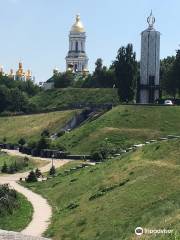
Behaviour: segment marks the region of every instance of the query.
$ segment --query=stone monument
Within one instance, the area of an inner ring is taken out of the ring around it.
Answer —
[[[159,98],[160,84],[159,85],[160,65],[160,32],[156,31],[154,27],[155,19],[151,11],[151,15],[147,18],[148,26],[149,24],[148,29],[147,29],[141,33],[141,51],[140,72],[140,81],[138,84],[138,91],[137,102],[144,104],[152,103],[156,102],[154,101]]]

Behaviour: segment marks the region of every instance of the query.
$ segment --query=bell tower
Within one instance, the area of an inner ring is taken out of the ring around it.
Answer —
[[[85,43],[86,45],[86,34],[85,29],[81,21],[80,16],[81,15],[77,15],[76,17],[76,21],[73,25],[70,31],[69,38],[69,50],[68,54],[66,58],[66,68],[67,70],[71,70],[76,73],[79,73],[88,72],[88,58],[86,54]]]

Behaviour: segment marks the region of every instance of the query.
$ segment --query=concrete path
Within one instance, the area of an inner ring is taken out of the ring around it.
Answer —
[[[20,185],[16,182],[21,178],[25,178],[29,173],[30,172],[27,172],[23,173],[19,173],[11,175],[6,175],[0,176],[0,184],[3,184],[8,183],[13,188],[17,191],[24,195],[31,203],[34,209],[32,221],[31,220],[30,224],[21,232],[26,235],[36,236],[40,236],[44,233],[48,226],[50,222],[50,219],[52,215],[52,210],[48,203],[46,199],[43,198],[43,197]],[[39,158],[28,156],[29,158],[38,159],[42,160],[47,162],[48,163],[44,167],[40,168],[41,172],[45,172],[49,171],[50,168],[52,163],[51,164],[51,159]],[[54,160],[54,165],[56,168],[60,167],[69,162],[69,160]],[[11,155],[18,156],[26,156],[26,155],[13,150],[4,150],[4,152],[6,152]]]

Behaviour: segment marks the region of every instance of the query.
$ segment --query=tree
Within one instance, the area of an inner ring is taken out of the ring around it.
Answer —
[[[8,88],[4,85],[0,85],[0,112],[2,112],[6,110],[8,108],[9,104],[10,96],[10,92]]]
[[[168,94],[172,94],[172,95],[176,94],[176,84],[174,80],[173,82],[172,75],[172,69],[175,61],[175,57],[173,56],[168,56],[168,57],[161,60],[160,69],[160,84],[163,91]]]
[[[121,101],[129,101],[133,100],[135,94],[137,77],[138,70],[137,66],[136,55],[134,51],[133,53],[133,48],[132,44],[129,44],[125,47],[121,47],[118,51],[118,53],[116,59],[113,63],[110,69],[114,69],[115,73],[115,83],[118,90],[119,97]]]
[[[100,58],[98,58],[95,64],[95,70],[92,75],[90,74],[87,76],[82,84],[82,87],[85,88],[111,88],[114,86],[115,82],[115,80],[114,69],[109,69],[105,66],[103,66],[103,60]]]
[[[53,166],[50,168],[49,175],[54,176],[56,172],[56,170],[54,166]]]
[[[42,133],[41,134],[42,137],[49,137],[50,134],[48,129],[44,129]]]
[[[72,72],[68,71],[64,73],[58,73],[58,74],[53,76],[54,84],[55,88],[64,88],[72,86],[74,82],[74,74]]]
[[[19,112],[22,111],[26,110],[26,109],[28,105],[28,100],[26,95],[21,91],[17,88],[15,88],[10,90],[10,110]]]
[[[18,142],[20,146],[21,145],[22,146],[26,144],[26,140],[24,138],[20,138]]]
[[[37,168],[35,171],[35,174],[37,178],[41,177],[42,175],[41,171]]]
[[[31,171],[26,179],[27,182],[37,182],[37,178],[35,172],[33,171]]]
[[[176,58],[173,65],[172,70],[172,75],[175,82],[176,88],[179,95],[180,93],[180,50],[177,50],[176,54]]]
[[[45,138],[46,137],[41,137],[37,144],[37,150],[48,149],[50,145],[49,139]]]

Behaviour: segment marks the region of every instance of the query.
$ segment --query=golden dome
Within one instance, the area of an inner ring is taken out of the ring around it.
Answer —
[[[71,29],[71,32],[76,32],[80,33],[85,32],[84,26],[83,25],[80,19],[80,15],[78,15],[76,16],[76,20],[75,25],[74,23]]]

